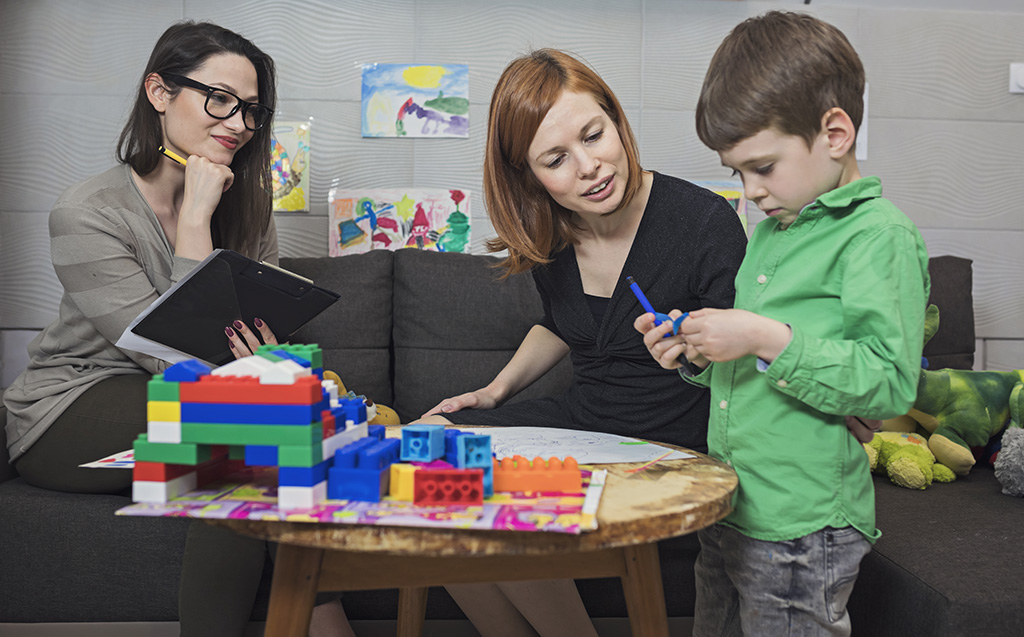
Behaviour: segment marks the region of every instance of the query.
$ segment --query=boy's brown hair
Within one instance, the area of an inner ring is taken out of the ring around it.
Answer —
[[[573,220],[573,212],[557,204],[533,174],[527,162],[528,149],[542,121],[564,91],[591,95],[615,125],[627,157],[628,174],[621,206],[628,204],[639,190],[642,184],[638,147],[622,107],[610,88],[592,68],[567,53],[552,49],[540,49],[512,61],[499,78],[491,100],[484,161],[484,191],[488,214],[497,235],[485,243],[490,252],[508,251],[502,263],[506,276],[551,262],[551,255],[570,244],[575,244],[579,229]]]
[[[712,59],[701,90],[696,112],[696,129],[702,142],[714,151],[727,150],[743,140],[772,127],[785,134],[800,136],[810,146],[821,129],[821,118],[830,108],[837,107],[844,109],[858,130],[863,116],[864,69],[858,55],[843,33],[835,27],[808,14],[772,11],[743,22],[736,26],[721,44]]]

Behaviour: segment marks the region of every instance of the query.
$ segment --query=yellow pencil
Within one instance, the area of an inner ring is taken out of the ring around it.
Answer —
[[[178,155],[162,146],[158,148],[159,152],[160,152],[178,163],[182,165],[186,165],[187,160]]]

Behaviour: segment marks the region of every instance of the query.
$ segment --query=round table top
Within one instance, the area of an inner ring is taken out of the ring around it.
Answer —
[[[476,555],[535,555],[596,550],[648,543],[690,533],[715,523],[731,512],[731,497],[738,484],[737,476],[730,467],[706,455],[670,445],[663,446],[693,454],[693,458],[660,461],[639,472],[629,473],[630,469],[642,467],[645,463],[625,463],[596,466],[609,470],[599,506],[597,530],[576,535],[557,533],[332,524],[249,520],[206,520],[246,535],[286,544],[389,555],[432,555],[442,557]]]

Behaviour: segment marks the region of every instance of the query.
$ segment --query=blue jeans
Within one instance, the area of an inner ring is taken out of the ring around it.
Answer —
[[[775,542],[753,539],[732,528],[717,524],[698,532],[701,550],[696,562],[696,601],[693,637],[745,636],[762,635],[773,637],[815,635],[850,636],[851,626],[846,606],[858,574],[860,561],[872,547],[861,533],[852,527],[836,529],[830,527],[794,540]]]

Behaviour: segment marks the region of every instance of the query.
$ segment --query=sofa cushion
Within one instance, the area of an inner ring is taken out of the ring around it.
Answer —
[[[280,266],[313,280],[319,286],[343,294],[339,301],[298,331],[294,337],[295,342],[319,344],[323,351],[324,368],[335,372],[339,375],[346,388],[382,404],[391,405],[393,400],[390,345],[392,324],[393,252],[375,249],[367,253],[330,258],[282,258]]]
[[[976,634],[991,636],[1024,634],[1024,608],[1020,600],[1024,585],[1024,546],[1021,542],[1021,531],[1024,527],[1024,499],[1004,495],[992,469],[986,466],[974,466],[969,475],[949,484],[933,484],[923,491],[898,487],[883,476],[874,476],[877,524],[883,535],[865,558],[849,606],[855,635],[915,637],[937,637]]]
[[[480,388],[493,379],[509,360],[531,327],[542,318],[543,308],[531,275],[522,274],[500,279],[501,271],[495,268],[498,259],[490,256],[444,253],[406,249],[395,252],[394,323],[394,375],[395,407],[404,422],[418,417],[444,398]],[[560,393],[565,390],[571,377],[571,367],[567,358],[513,400]]]
[[[0,544],[3,554],[0,570],[0,622],[177,621],[178,585],[188,520],[173,518],[140,518],[115,516],[115,510],[131,504],[130,498],[110,495],[69,494],[31,487],[20,477],[0,484]]]
[[[974,364],[974,353],[976,348],[972,286],[972,263],[970,259],[952,256],[940,256],[929,259],[929,270],[931,281],[930,303],[934,303],[939,309],[940,326],[937,332],[924,348],[924,355],[928,360],[930,369],[953,368],[958,369],[972,369]]]

